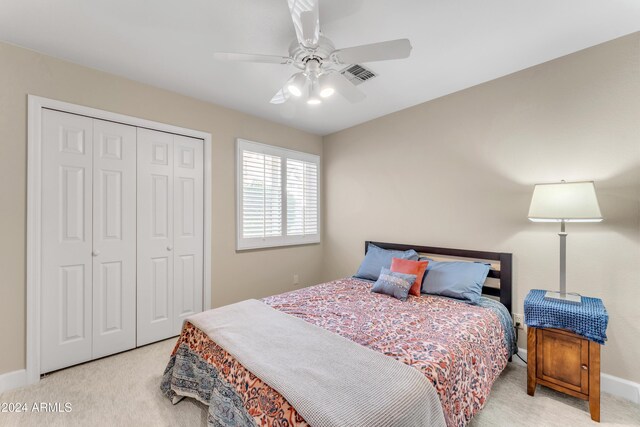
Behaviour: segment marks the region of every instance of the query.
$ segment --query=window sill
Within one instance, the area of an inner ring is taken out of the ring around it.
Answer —
[[[273,243],[273,242],[261,244],[252,244],[246,243],[241,245],[239,244],[236,245],[236,252],[254,251],[264,249],[274,249],[295,246],[301,246],[316,245],[321,243],[321,240],[317,239],[310,239],[308,240],[298,240],[289,242]]]

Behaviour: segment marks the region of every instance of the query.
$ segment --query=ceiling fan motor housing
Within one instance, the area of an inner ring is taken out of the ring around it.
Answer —
[[[318,61],[321,68],[323,62],[327,60],[335,49],[333,43],[327,38],[320,35],[317,46],[313,49],[307,48],[300,44],[297,39],[294,39],[289,47],[289,53],[291,58],[293,58],[293,65],[301,69],[305,70],[308,61],[314,59]]]

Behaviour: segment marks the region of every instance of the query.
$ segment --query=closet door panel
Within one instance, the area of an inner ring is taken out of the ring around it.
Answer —
[[[173,244],[173,195],[174,191],[173,168],[173,134],[138,128],[137,134],[138,166],[137,258],[138,263],[137,310],[137,345],[142,345],[169,337],[173,335],[173,271],[174,267]]]
[[[93,346],[93,357],[96,358],[133,348],[136,344],[136,165],[136,127],[94,119],[93,127],[93,139],[94,143],[93,158]]]
[[[91,359],[92,345],[92,256],[92,119],[51,110],[44,110],[42,118],[42,212],[42,272],[41,305],[41,374],[86,361]]]
[[[173,330],[174,334],[179,334],[184,320],[188,316],[202,311],[203,305],[203,173],[203,140],[181,136],[174,136],[174,298],[174,314]]]

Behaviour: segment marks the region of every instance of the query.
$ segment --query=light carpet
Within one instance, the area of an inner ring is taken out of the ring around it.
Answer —
[[[191,399],[185,399],[174,406],[161,393],[159,387],[162,374],[176,339],[171,339],[106,358],[56,372],[45,377],[36,385],[10,391],[0,395],[0,403],[26,403],[30,411],[35,403],[57,403],[63,411],[65,402],[71,404],[71,412],[56,412],[0,413],[0,426],[206,426],[207,407]],[[495,383],[486,406],[472,421],[471,426],[598,426],[590,420],[587,403],[539,386],[534,397],[526,395],[526,368],[511,362]],[[640,406],[619,398],[603,393],[601,405],[601,426],[640,426]]]

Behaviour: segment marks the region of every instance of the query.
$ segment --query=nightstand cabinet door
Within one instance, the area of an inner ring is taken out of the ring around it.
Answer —
[[[538,378],[568,389],[585,395],[589,395],[589,342],[585,339],[564,331],[555,329],[537,329],[537,364],[536,369]]]

